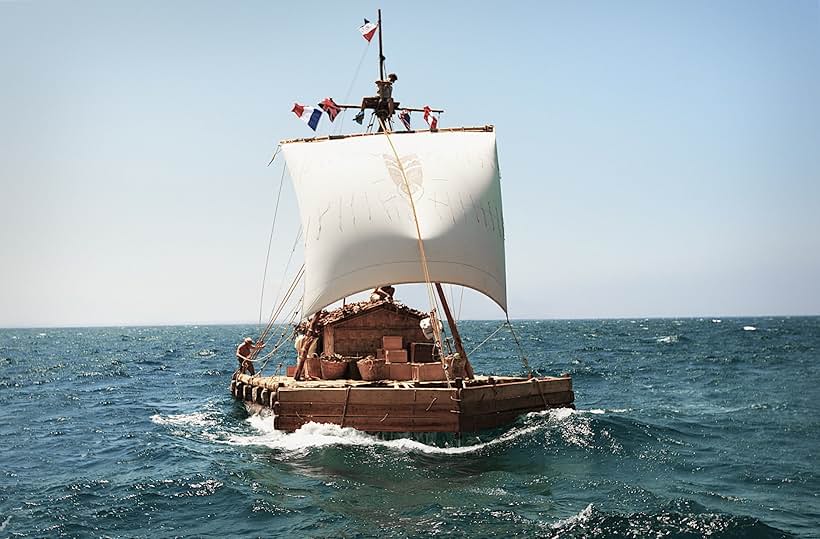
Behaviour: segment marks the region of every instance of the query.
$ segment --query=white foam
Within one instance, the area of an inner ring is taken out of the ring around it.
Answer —
[[[261,433],[257,435],[232,435],[222,440],[214,440],[233,445],[257,445],[298,454],[303,453],[313,448],[327,446],[380,446],[404,452],[415,452],[429,454],[463,454],[474,453],[486,448],[513,440],[532,432],[538,428],[537,426],[517,427],[499,437],[487,442],[474,445],[458,447],[439,447],[407,438],[384,440],[353,428],[336,425],[310,422],[291,433],[275,430],[273,424],[273,416],[269,414],[254,414],[247,419],[248,423]]]
[[[195,412],[187,414],[180,414],[164,416],[160,414],[155,414],[150,417],[151,421],[160,425],[188,426],[207,427],[216,425],[217,421],[209,412]]]
[[[750,326],[743,326],[743,330],[746,331],[757,331],[757,328],[754,326],[748,325]]]
[[[656,342],[660,343],[669,344],[675,343],[679,341],[679,336],[677,335],[668,335],[670,336],[665,336],[657,338]]]
[[[211,442],[237,446],[259,446],[282,451],[288,456],[300,456],[317,447],[337,446],[383,447],[400,452],[410,452],[428,454],[474,454],[492,447],[505,444],[538,431],[544,431],[548,438],[551,434],[556,434],[569,444],[581,447],[590,447],[594,436],[590,419],[582,414],[605,414],[606,410],[577,411],[567,408],[547,410],[527,414],[521,423],[515,425],[506,432],[488,441],[460,447],[441,447],[410,438],[383,439],[352,428],[333,424],[307,423],[293,433],[274,429],[274,415],[267,409],[254,408],[246,421],[252,432],[240,432],[222,427],[223,419],[217,411],[213,410],[168,415],[156,414],[149,417],[156,424],[174,427],[170,434],[183,437],[199,436]]]
[[[629,409],[590,409],[588,410],[576,410],[577,413],[584,414],[584,413],[588,414],[601,415],[609,413],[625,413],[629,411]]]
[[[567,518],[558,521],[552,525],[553,530],[577,524],[583,524],[591,517],[593,505],[591,503],[577,514]]]
[[[308,423],[291,433],[281,431],[274,429],[274,415],[264,412],[251,415],[246,421],[260,434],[232,434],[227,437],[204,434],[213,441],[240,446],[262,446],[296,455],[304,454],[312,448],[328,446],[375,446],[388,448],[402,452],[412,452],[428,454],[470,454],[479,452],[487,448],[507,443],[532,433],[550,424],[561,423],[560,434],[570,444],[588,447],[593,434],[588,420],[563,424],[571,417],[576,416],[577,411],[565,408],[529,413],[526,418],[547,417],[550,422],[515,427],[498,437],[486,442],[473,445],[457,447],[439,447],[408,438],[385,440],[350,427],[343,427],[334,424]]]
[[[720,319],[712,319],[711,322],[714,323],[720,323],[723,321]]]

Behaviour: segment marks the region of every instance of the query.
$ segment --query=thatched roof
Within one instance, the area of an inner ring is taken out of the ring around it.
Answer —
[[[359,316],[381,309],[387,309],[394,312],[408,315],[420,320],[426,317],[426,313],[409,307],[399,302],[383,299],[376,301],[363,301],[345,304],[344,306],[328,311],[320,311],[318,325],[323,326],[328,325]],[[303,333],[309,326],[309,322],[306,320],[299,323],[298,330]]]

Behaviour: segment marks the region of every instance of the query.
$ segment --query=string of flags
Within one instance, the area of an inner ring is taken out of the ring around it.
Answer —
[[[314,107],[294,103],[292,111],[296,116],[307,124],[312,130],[316,131],[323,112],[327,114],[332,123],[343,109],[328,96]],[[364,24],[358,28],[363,38],[370,43],[378,28],[378,23],[373,23],[364,18]],[[436,130],[438,120],[428,105],[423,108],[423,118],[431,130]],[[403,108],[397,116],[407,131],[411,131],[411,119],[409,110]],[[362,108],[352,119],[361,125],[366,114]]]
[[[323,112],[327,114],[332,123],[343,109],[329,96],[322,101],[315,107],[294,103],[292,111],[296,116],[307,124],[312,130],[316,131]],[[436,130],[438,121],[437,117],[433,114],[432,109],[428,106],[423,107],[423,118],[431,130]],[[411,114],[409,110],[403,109],[398,113],[398,118],[401,122],[407,131],[411,131]],[[360,110],[353,119],[353,120],[362,125],[365,115],[364,110]]]

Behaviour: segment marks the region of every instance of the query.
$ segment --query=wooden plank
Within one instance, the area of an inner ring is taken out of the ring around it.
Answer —
[[[466,403],[462,402],[462,413],[467,414],[480,414],[504,412],[510,410],[519,410],[534,411],[556,406],[564,406],[572,404],[574,397],[573,391],[567,392],[545,394],[543,400],[541,395],[522,396],[510,399],[488,399],[483,401]],[[546,407],[544,402],[546,399]]]
[[[352,387],[349,402],[353,404],[411,404],[415,402],[422,402],[428,405],[435,397],[440,401],[450,400],[450,396],[455,395],[454,390],[442,388],[382,388]],[[278,401],[283,402],[343,402],[345,393],[345,387],[335,388],[298,389],[282,387],[278,392]]]
[[[473,402],[485,400],[489,398],[512,398],[534,394],[538,395],[538,389],[535,385],[536,382],[524,379],[516,382],[500,383],[494,385],[484,386],[478,386],[472,385],[464,388],[462,395],[463,402]],[[570,378],[552,378],[550,379],[537,379],[537,382],[541,388],[542,393],[546,394],[570,391],[572,386]]]
[[[381,417],[387,414],[398,416],[407,417],[435,415],[440,413],[449,414],[458,409],[451,400],[445,401],[434,401],[430,403],[419,403],[412,405],[400,406],[392,405],[354,404],[348,403],[346,417],[371,415]],[[336,415],[341,416],[344,411],[344,403],[285,403],[279,402],[278,411],[279,415],[299,415],[314,414],[331,416]]]
[[[335,326],[331,325],[324,326],[323,337],[323,350],[326,355],[333,355],[335,352],[334,337],[335,339]]]

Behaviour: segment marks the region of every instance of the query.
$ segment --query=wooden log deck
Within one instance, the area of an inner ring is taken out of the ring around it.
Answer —
[[[337,424],[368,432],[473,432],[502,426],[527,413],[552,408],[573,407],[574,395],[570,376],[530,378],[477,376],[460,384],[443,382],[332,380],[298,381],[286,376],[252,376],[237,373],[231,381],[231,393],[236,399],[272,409],[275,415],[274,426],[277,430],[293,431],[310,422]]]

